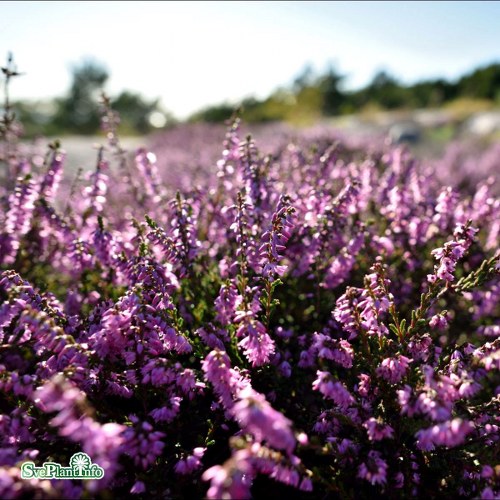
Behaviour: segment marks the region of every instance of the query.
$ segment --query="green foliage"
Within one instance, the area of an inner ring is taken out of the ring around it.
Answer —
[[[344,99],[343,95],[339,88],[339,86],[344,77],[336,72],[333,68],[330,68],[326,75],[320,77],[316,84],[319,89],[322,99],[321,111],[323,115],[330,116],[339,114],[341,104]]]
[[[223,122],[229,119],[232,115],[234,111],[234,106],[227,104],[221,104],[219,105],[211,106],[203,109],[194,114],[189,120],[193,122],[201,121],[211,123],[218,123]]]
[[[74,67],[72,73],[72,83],[67,96],[57,101],[57,110],[54,120],[54,124],[58,127],[72,133],[93,134],[99,129],[100,123],[99,95],[109,76],[108,72],[103,65],[92,60],[85,60],[82,64]]]
[[[496,98],[500,85],[500,63],[496,63],[476,70],[470,74],[465,76],[460,79],[457,85],[460,95],[481,99],[488,99],[492,100]]]
[[[120,132],[145,134],[151,131],[152,127],[149,118],[152,113],[159,110],[159,100],[146,101],[140,94],[124,90],[117,98],[112,100],[112,108],[120,115]]]
[[[311,67],[307,66],[293,81],[289,87],[278,89],[265,99],[247,98],[240,103],[244,111],[243,115],[246,122],[286,121],[299,124],[309,123],[321,117],[335,116],[355,113],[368,106],[383,110],[438,107],[460,98],[479,99],[500,102],[500,64],[492,64],[465,75],[456,82],[447,81],[441,78],[421,81],[406,86],[385,70],[377,72],[370,83],[358,90],[348,91],[343,88],[344,76],[331,67],[323,74],[315,75]],[[228,119],[235,107],[226,103],[205,108],[191,117],[189,121],[222,122]]]
[[[27,102],[16,102],[16,109],[18,118],[23,125],[24,136],[31,137],[41,134],[46,136],[75,134],[92,135],[99,133],[101,126],[102,111],[101,100],[102,91],[109,77],[108,71],[103,64],[91,59],[87,59],[72,68],[72,83],[66,95],[53,101]],[[167,122],[174,122],[173,117],[161,110],[159,99],[147,100],[138,93],[125,90],[110,101],[113,108],[120,116],[119,132],[125,135],[144,134],[151,132],[154,128],[150,120],[153,113],[158,112],[164,115]]]

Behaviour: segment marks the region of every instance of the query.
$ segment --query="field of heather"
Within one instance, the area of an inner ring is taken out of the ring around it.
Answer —
[[[6,121],[1,143],[0,232],[0,498],[16,498],[188,498],[231,499],[262,498],[346,499],[355,498],[498,498],[500,494],[500,255],[499,146],[475,147],[453,142],[439,159],[417,161],[406,147],[391,145],[377,138],[358,140],[323,127],[292,133],[281,126],[261,128],[250,135],[236,116],[225,127],[185,126],[155,137],[147,148],[125,150],[116,132],[113,112],[108,109],[103,124],[108,138],[81,174],[66,168],[64,141],[45,148],[22,145]],[[69,476],[55,476],[47,463],[60,464]]]

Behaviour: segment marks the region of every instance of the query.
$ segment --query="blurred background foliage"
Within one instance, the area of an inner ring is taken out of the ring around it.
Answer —
[[[18,119],[23,124],[25,135],[29,137],[40,134],[47,136],[76,134],[81,135],[93,135],[99,132],[102,113],[100,106],[100,99],[106,83],[109,78],[109,72],[103,64],[91,59],[86,59],[72,68],[72,83],[65,96],[49,101],[25,102],[18,102],[15,106]],[[124,89],[120,94],[111,98],[112,108],[120,114],[120,132],[125,135],[144,135],[157,128],[175,121],[172,116],[161,108],[159,99],[149,100],[138,93]]]
[[[440,79],[421,81],[407,86],[385,71],[378,72],[367,86],[354,91],[344,90],[345,75],[340,74],[332,67],[324,74],[315,75],[310,67],[306,67],[293,81],[292,85],[280,88],[263,100],[251,98],[242,101],[244,119],[249,122],[285,121],[297,124],[311,124],[321,117],[338,116],[387,110],[406,110],[444,107],[455,111],[483,111],[500,106],[500,63],[495,63],[475,70],[453,82]],[[205,108],[192,116],[191,121],[221,122],[229,117],[234,107],[226,103]]]
[[[365,117],[383,111],[425,109],[445,109],[452,113],[458,121],[466,119],[472,112],[485,111],[500,107],[500,63],[495,63],[474,70],[455,81],[440,79],[427,80],[405,85],[385,71],[378,72],[367,86],[357,90],[346,90],[345,85],[346,75],[342,75],[332,66],[324,74],[315,74],[309,65],[288,84],[279,88],[265,98],[248,97],[239,102],[227,102],[213,105],[200,110],[189,117],[188,122],[221,123],[228,119],[237,107],[242,108],[242,117],[248,123],[260,123],[282,121],[296,125],[310,125],[323,118],[360,114]],[[75,134],[92,135],[99,133],[100,119],[99,98],[110,74],[104,65],[94,60],[85,60],[72,68],[72,83],[65,96],[51,101],[25,102],[16,102],[16,111],[28,137],[40,134],[47,136]],[[168,127],[177,123],[175,117],[163,108],[158,99],[148,100],[138,93],[126,90],[115,96],[111,96],[112,107],[120,114],[121,120],[119,131],[124,135],[144,135],[154,130]]]

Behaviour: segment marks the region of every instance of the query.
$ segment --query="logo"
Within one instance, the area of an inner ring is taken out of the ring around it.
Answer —
[[[21,467],[21,479],[80,479],[85,480],[96,479],[100,479],[104,477],[104,469],[97,464],[93,464],[89,456],[85,453],[80,452],[73,455],[69,462],[69,467],[62,467],[59,463],[51,462],[44,462],[41,467],[36,467],[33,462],[24,462]]]

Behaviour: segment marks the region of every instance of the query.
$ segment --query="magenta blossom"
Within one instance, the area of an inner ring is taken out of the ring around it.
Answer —
[[[361,464],[358,469],[358,477],[366,480],[373,485],[386,483],[388,465],[381,457],[380,453],[372,450],[368,454],[366,461]]]
[[[296,440],[291,429],[291,421],[279,412],[273,409],[264,396],[254,391],[251,387],[247,387],[239,392],[238,396],[239,400],[234,406],[232,411],[235,418],[245,432],[249,432],[259,441],[266,441],[275,448],[284,450],[291,454],[296,444]]]
[[[383,378],[392,384],[400,382],[406,374],[409,364],[413,360],[401,355],[396,356],[398,357],[388,358],[384,359],[377,369],[377,375]]]

